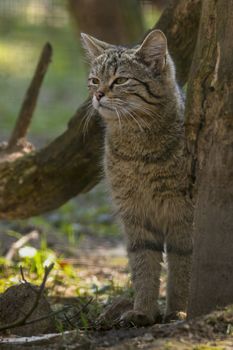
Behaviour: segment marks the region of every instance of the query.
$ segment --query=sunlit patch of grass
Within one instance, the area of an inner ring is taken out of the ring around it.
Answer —
[[[60,261],[55,251],[45,248],[36,249],[28,245],[19,250],[18,256],[16,262],[9,262],[5,259],[1,257],[0,262],[1,277],[0,286],[0,292],[3,292],[4,290],[12,285],[20,283],[21,279],[20,271],[20,267],[23,267],[24,275],[27,281],[34,284],[40,284],[43,278],[45,265],[46,266],[54,262],[54,268],[50,274],[46,286],[49,288],[50,294],[53,294],[56,288],[61,284],[64,286],[64,290],[73,283],[78,281],[78,276],[74,269],[72,265],[62,265],[58,262]]]
[[[206,344],[204,345],[198,345],[193,347],[192,350],[225,350],[225,347],[219,346],[215,345],[217,346],[214,346]]]
[[[9,264],[5,259],[1,258],[0,263],[1,278],[0,283],[0,293],[5,291],[10,286],[20,283],[22,278],[19,270],[19,266],[23,266],[24,277],[27,281],[33,284],[40,285],[42,281],[44,273],[44,267],[52,262],[55,264],[46,282],[46,290],[50,297],[60,297],[65,298],[74,297],[92,301],[88,310],[88,319],[86,311],[80,314],[81,326],[85,328],[89,326],[90,314],[94,320],[100,313],[104,306],[119,296],[132,296],[132,289],[129,283],[129,279],[126,274],[124,279],[115,278],[109,279],[109,276],[103,273],[99,276],[99,272],[82,267],[74,266],[64,261],[62,257],[58,257],[55,252],[48,249],[31,249],[28,245],[22,254],[17,259],[17,263]]]

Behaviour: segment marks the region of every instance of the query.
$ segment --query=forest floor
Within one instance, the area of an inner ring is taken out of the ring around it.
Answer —
[[[96,349],[129,350],[133,349],[196,350],[223,350],[233,349],[233,307],[217,311],[204,317],[188,322],[182,321],[165,324],[158,324],[148,327],[124,329],[110,322],[104,327],[98,327],[96,321],[105,308],[119,300],[127,300],[126,304],[132,297],[126,253],[123,240],[108,213],[99,213],[92,217],[92,223],[107,226],[115,235],[107,235],[102,226],[102,234],[93,235],[94,226],[90,227],[77,227],[73,235],[61,235],[56,232],[55,227],[59,228],[58,221],[62,218],[63,228],[67,211],[63,208],[61,213],[57,212],[50,215],[50,220],[46,219],[53,226],[44,227],[42,217],[39,225],[38,217],[37,225],[31,226],[29,221],[25,227],[25,222],[19,221],[12,223],[2,223],[0,233],[2,261],[1,266],[1,282],[0,286],[2,293],[8,287],[22,282],[22,277],[19,270],[19,265],[23,266],[24,278],[34,285],[42,282],[45,263],[55,262],[46,284],[46,297],[54,314],[58,310],[63,310],[50,320],[56,325],[51,333],[40,335],[40,324],[25,333],[25,326],[9,329],[6,333],[2,332],[0,338],[0,349],[65,349]],[[38,237],[12,252],[13,242],[19,242],[20,238],[27,236],[32,230],[41,232]],[[163,311],[164,304],[166,275],[166,264],[163,264],[160,293],[160,307]],[[75,235],[80,231],[84,232],[75,244]],[[89,199],[80,199],[79,204],[90,200],[95,193],[90,195]],[[4,260],[9,252],[13,254],[10,261]],[[0,314],[0,326],[4,324]],[[7,316],[8,322],[10,318],[9,308]],[[69,210],[69,219],[73,211]],[[46,231],[46,239],[42,232]],[[95,211],[92,206],[92,216]]]

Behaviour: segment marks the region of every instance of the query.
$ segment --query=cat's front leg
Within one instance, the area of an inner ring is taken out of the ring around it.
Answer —
[[[130,310],[123,314],[121,318],[121,323],[124,325],[133,325],[142,326],[155,323],[159,316],[158,304],[158,300],[160,280],[161,265],[163,246],[163,239],[155,232],[151,232],[144,227],[138,227],[137,225],[125,224],[125,230],[127,237],[127,247],[134,291],[134,306],[133,310]]]

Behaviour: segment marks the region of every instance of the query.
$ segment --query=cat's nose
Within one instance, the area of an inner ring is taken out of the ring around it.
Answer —
[[[97,101],[100,101],[103,96],[105,95],[104,92],[100,91],[97,91],[95,94]]]

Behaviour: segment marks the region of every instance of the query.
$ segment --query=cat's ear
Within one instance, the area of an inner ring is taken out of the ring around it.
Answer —
[[[101,55],[104,51],[105,50],[111,46],[111,45],[101,41],[87,34],[83,33],[81,33],[81,37],[83,45],[84,48],[87,53],[87,55],[91,62],[97,57]]]
[[[146,37],[143,41],[142,43],[136,51],[136,55],[137,55],[143,60],[145,64],[156,70],[163,70],[166,64],[167,46],[167,41],[166,37],[162,31],[158,30],[152,30]]]

